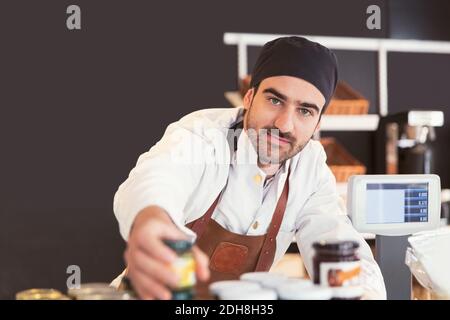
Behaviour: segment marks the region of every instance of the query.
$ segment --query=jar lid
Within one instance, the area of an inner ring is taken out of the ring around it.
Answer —
[[[126,292],[116,291],[117,292],[99,293],[94,293],[90,294],[80,295],[75,298],[78,300],[136,300],[136,298],[132,295]]]
[[[29,289],[16,293],[16,300],[68,300],[68,297],[64,295],[59,291],[54,289],[39,289],[35,288],[33,289]]]
[[[288,282],[289,280],[286,278],[272,278],[268,277],[270,278],[263,279],[259,282],[262,286],[262,287],[270,289],[275,289],[281,285],[282,285]]]
[[[329,252],[348,252],[356,249],[359,248],[359,243],[355,241],[349,240],[325,240],[327,241],[314,242],[313,244],[313,248],[317,250],[323,250]]]
[[[248,272],[250,273],[245,273],[240,276],[240,280],[252,281],[260,283],[262,285],[264,281],[270,281],[267,279],[277,279],[272,281],[280,280],[284,280],[288,278],[284,275],[275,273],[265,272]]]
[[[82,284],[78,287],[68,289],[68,295],[76,299],[80,299],[81,296],[110,294],[111,293],[113,294],[118,291],[118,290],[113,287],[112,287],[107,283],[85,283],[87,284]]]
[[[214,295],[219,295],[220,292],[224,290],[232,289],[239,290],[246,290],[259,289],[261,288],[260,284],[256,282],[237,280],[226,280],[224,281],[220,281],[214,282],[209,285],[209,291]]]
[[[303,287],[296,286],[295,284],[291,285],[290,283],[285,285],[278,288],[278,294],[280,299],[287,300],[330,300],[332,297],[332,292],[331,288],[319,286]]]
[[[268,289],[256,289],[242,290],[228,289],[220,292],[219,297],[220,300],[277,300],[277,296],[276,291]]]
[[[298,289],[309,288],[313,287],[314,285],[312,281],[307,279],[295,278],[288,278],[287,281],[283,282],[281,286],[278,287],[280,287],[291,286]]]
[[[333,298],[350,299],[360,299],[363,295],[364,291],[362,287],[360,286],[343,286],[341,287],[334,287],[332,288],[333,294]]]
[[[176,240],[166,239],[162,241],[173,250],[177,252],[178,253],[183,253],[191,249],[193,244],[192,243],[191,241],[185,240]]]

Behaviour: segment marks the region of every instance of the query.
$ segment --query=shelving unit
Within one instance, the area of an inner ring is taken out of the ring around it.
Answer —
[[[377,129],[380,117],[388,114],[388,52],[430,53],[439,54],[450,54],[450,41],[434,41],[412,40],[369,38],[347,37],[333,37],[306,35],[297,35],[305,37],[312,41],[318,42],[331,49],[338,50],[365,51],[372,51],[378,53],[378,63],[377,67],[378,83],[378,110],[377,114],[358,115],[324,115],[322,118],[321,131],[374,131]],[[237,69],[238,81],[244,78],[248,73],[248,46],[262,46],[267,42],[283,36],[293,36],[286,34],[263,34],[241,33],[224,33],[223,41],[227,45],[235,45],[237,48]],[[230,91],[225,93],[225,97],[234,107],[242,105],[242,100],[239,92]],[[347,186],[346,182],[337,184],[338,193],[345,197]],[[367,239],[374,239],[374,234],[362,234]]]
[[[331,49],[340,50],[367,51],[373,51],[378,52],[378,93],[379,101],[378,114],[360,115],[323,115],[321,131],[373,131],[377,129],[379,120],[379,116],[384,116],[388,114],[388,80],[387,57],[388,52],[443,53],[441,54],[450,54],[450,42],[440,41],[407,40],[391,39],[346,37],[330,37],[306,35],[298,35],[320,43]],[[292,36],[284,34],[263,34],[241,33],[224,33],[224,43],[227,45],[237,45],[238,67],[238,78],[241,79],[247,75],[248,71],[248,65],[247,56],[248,46],[262,46],[267,42],[282,36]],[[237,106],[242,104],[240,97],[238,92],[226,92],[225,96],[232,105]]]

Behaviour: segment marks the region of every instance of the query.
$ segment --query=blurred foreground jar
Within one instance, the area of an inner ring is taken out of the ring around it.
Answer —
[[[69,298],[59,291],[54,289],[29,289],[27,290],[21,291],[17,293],[16,294],[16,300],[70,300]]]
[[[78,300],[133,300],[136,298],[133,293],[128,291],[122,290],[118,290],[112,287],[107,283],[86,283],[74,288],[68,288],[68,296],[73,299]]]
[[[318,285],[330,287],[351,286],[355,286],[359,285],[360,279],[359,279],[361,267],[360,266],[360,260],[357,254],[357,250],[359,247],[359,243],[354,241],[342,241],[334,240],[332,241],[327,241],[315,242],[313,246],[315,253],[313,260],[314,283]]]
[[[178,285],[174,288],[172,288],[172,300],[190,300],[194,298],[195,293],[194,289],[196,282],[195,266],[195,262],[192,251],[192,244],[190,241],[178,240],[164,240],[164,243],[174,251],[175,251],[178,257],[170,266],[173,271],[178,275],[179,281]]]

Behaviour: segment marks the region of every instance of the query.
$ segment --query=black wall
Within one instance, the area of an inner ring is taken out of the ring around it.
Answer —
[[[223,97],[223,91],[236,89],[236,49],[223,44],[223,32],[291,33],[338,36],[381,37],[398,36],[395,30],[410,30],[419,16],[423,21],[423,28],[415,27],[411,37],[449,39],[449,6],[443,1],[433,2],[441,16],[423,16],[421,7],[415,9],[404,1],[224,1],[128,1],[2,0],[0,4],[0,139],[1,145],[0,170],[0,298],[13,298],[15,292],[30,287],[51,287],[64,290],[67,276],[65,268],[73,263],[81,267],[83,282],[110,280],[123,269],[122,253],[124,248],[112,210],[112,199],[117,187],[127,176],[139,156],[159,140],[166,126],[183,115],[199,108],[229,106]],[[449,107],[450,56],[393,54],[389,58],[389,99],[391,112],[416,107]],[[376,112],[375,54],[337,52],[341,65],[341,76],[371,100],[371,113]],[[372,168],[371,133],[335,133],[350,150]],[[445,186],[450,187],[450,177],[447,166],[450,119],[446,112],[447,127],[438,130],[440,164],[438,169]],[[73,32],[66,30],[66,6],[76,3],[82,8],[82,30]],[[366,9],[369,4],[378,4],[382,10],[382,30],[371,31],[365,27]],[[400,11],[403,23],[397,24],[396,16]],[[428,27],[435,24],[439,26],[432,33]],[[408,21],[408,7],[414,18]]]

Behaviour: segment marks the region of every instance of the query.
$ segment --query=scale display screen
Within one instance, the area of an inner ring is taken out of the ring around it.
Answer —
[[[429,187],[428,183],[410,184],[412,183],[366,183],[366,222],[369,224],[385,224],[415,222],[427,222],[429,218],[428,216],[429,208]]]

